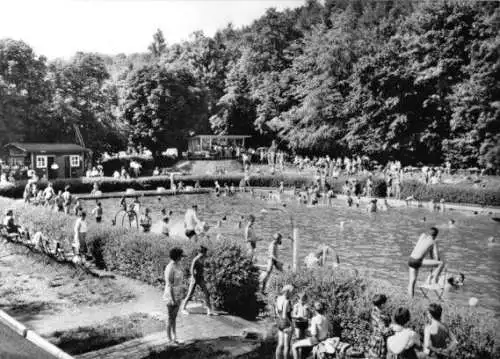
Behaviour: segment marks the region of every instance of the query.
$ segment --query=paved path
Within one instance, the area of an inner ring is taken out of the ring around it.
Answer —
[[[0,358],[5,359],[55,359],[55,357],[33,344],[4,324],[0,323]]]

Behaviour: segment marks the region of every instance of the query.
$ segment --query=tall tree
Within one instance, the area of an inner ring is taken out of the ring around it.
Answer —
[[[153,42],[149,45],[148,49],[155,58],[157,58],[161,56],[165,51],[167,46],[166,43],[163,33],[159,28],[153,36]]]
[[[130,130],[132,142],[136,145],[140,144],[151,150],[154,156],[159,156],[162,151],[169,147],[180,147],[182,138],[191,131],[196,131],[198,126],[202,123],[206,112],[205,92],[197,86],[197,81],[188,69],[172,65],[165,67],[157,65],[152,65],[140,69],[131,74],[128,85],[129,89],[123,107],[123,115],[126,123]]]
[[[36,140],[37,129],[44,127],[45,116],[47,100],[50,96],[49,86],[46,77],[47,72],[46,59],[42,56],[37,56],[29,45],[23,42],[10,39],[2,39],[0,43],[0,147],[8,142],[16,140]]]

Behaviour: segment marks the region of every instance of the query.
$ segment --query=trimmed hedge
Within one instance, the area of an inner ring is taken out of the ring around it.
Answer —
[[[427,300],[415,298],[411,301],[393,286],[346,270],[335,270],[321,269],[314,271],[303,271],[296,273],[282,273],[272,278],[268,286],[268,302],[273,304],[284,284],[291,284],[300,291],[304,291],[308,294],[310,302],[318,300],[324,303],[327,308],[327,316],[333,326],[333,334],[342,340],[361,348],[366,348],[371,331],[370,320],[371,300],[375,294],[384,294],[389,298],[383,310],[390,316],[397,307],[406,307],[410,310],[411,318],[409,326],[418,332],[423,343],[423,329],[428,320],[426,314]],[[458,346],[449,358],[462,359],[470,359],[474,358],[491,359],[500,357],[500,348],[497,335],[498,323],[493,317],[472,308],[457,307],[448,302],[443,302],[443,319],[458,340]]]
[[[415,180],[407,180],[402,183],[401,198],[412,196],[422,201],[428,201],[432,199],[436,201],[443,199],[448,203],[474,204],[484,206],[500,206],[500,188],[474,188],[469,185],[427,185]],[[130,187],[136,190],[153,190],[159,187],[170,188],[170,176],[157,176],[155,177],[142,177],[125,180],[106,177],[99,178],[60,179],[52,181],[55,190],[63,189],[65,185],[70,184],[72,193],[90,193],[94,183],[98,183],[102,192],[112,192],[123,191]],[[313,179],[302,175],[264,175],[257,177],[251,177],[249,185],[257,187],[278,187],[282,180],[286,186],[294,186],[298,187],[307,186],[313,184]],[[189,175],[187,176],[175,176],[175,182],[183,181],[185,185],[193,185],[199,180],[201,187],[212,187],[217,179],[221,185],[225,183],[238,185],[244,175],[221,175],[217,176],[199,175]],[[8,185],[0,188],[0,196],[15,198],[21,198],[27,181],[20,181],[14,185]],[[385,181],[381,178],[373,178],[373,196],[378,197],[385,197],[387,192]],[[329,179],[327,182],[335,192],[340,193],[347,178]],[[358,178],[357,193],[361,193],[366,181],[366,178]],[[39,181],[39,187],[44,188],[47,184]]]
[[[96,259],[96,264],[111,271],[157,286],[164,286],[164,269],[169,260],[169,250],[175,246],[183,248],[187,256],[182,263],[186,275],[183,285],[187,291],[190,264],[201,244],[205,245],[209,249],[206,264],[206,274],[207,284],[215,306],[228,312],[245,318],[254,319],[262,307],[257,300],[256,293],[259,288],[259,272],[238,242],[230,240],[214,241],[206,239],[194,242],[169,238],[151,233],[142,233],[112,226],[106,223],[97,224],[89,220],[89,231],[87,235],[87,241]],[[71,242],[75,217],[50,211],[43,207],[37,207],[0,197],[0,209],[3,213],[6,208],[13,209],[20,224],[32,231],[39,231],[60,242],[65,251],[71,251]]]

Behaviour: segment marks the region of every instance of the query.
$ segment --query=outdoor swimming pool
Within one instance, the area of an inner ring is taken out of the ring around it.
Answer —
[[[500,224],[488,217],[467,212],[450,211],[438,213],[421,208],[392,208],[387,212],[381,212],[371,215],[367,214],[364,206],[348,208],[343,200],[334,200],[331,207],[311,207],[297,204],[293,201],[287,202],[286,213],[270,209],[280,206],[274,203],[252,197],[248,194],[239,194],[232,197],[217,197],[211,195],[184,195],[164,197],[160,201],[155,197],[142,198],[142,208],[148,207],[152,210],[154,223],[160,221],[160,209],[164,207],[175,212],[170,225],[181,229],[184,210],[196,202],[199,207],[199,217],[214,227],[217,221],[227,216],[221,228],[211,228],[210,233],[215,236],[218,232],[227,237],[243,238],[243,230],[235,227],[241,216],[253,213],[256,217],[256,234],[267,240],[276,230],[291,237],[290,213],[294,217],[296,225],[300,232],[301,241],[299,254],[301,265],[305,256],[322,244],[332,245],[338,250],[341,262],[360,269],[368,270],[374,277],[386,280],[406,291],[407,281],[407,262],[409,254],[420,234],[431,226],[436,226],[441,230],[438,237],[441,252],[446,261],[449,274],[465,273],[466,279],[465,286],[457,293],[452,293],[451,298],[459,303],[467,304],[468,299],[473,296],[479,298],[479,306],[500,313],[500,244],[488,246],[487,237],[499,235]],[[106,220],[110,221],[118,209],[118,199],[102,200]],[[290,241],[284,241],[279,257],[291,264],[292,252]],[[258,255],[265,256],[268,241],[258,243]],[[456,222],[454,229],[448,227],[448,221],[453,218]],[[84,205],[89,209],[93,202],[85,200]],[[425,278],[429,272],[423,271],[419,279]],[[342,229],[340,222],[345,222]]]

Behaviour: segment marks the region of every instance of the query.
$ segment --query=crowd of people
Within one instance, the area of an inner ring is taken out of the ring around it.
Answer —
[[[373,297],[370,322],[371,330],[370,340],[367,347],[356,347],[349,343],[342,343],[338,337],[333,336],[333,329],[329,320],[325,315],[328,308],[320,301],[311,301],[306,292],[300,292],[296,302],[291,302],[294,295],[295,288],[288,284],[282,287],[281,294],[276,299],[274,307],[274,313],[278,330],[278,337],[275,355],[275,359],[304,358],[313,350],[314,358],[364,357],[370,359],[419,359],[418,352],[424,353],[426,358],[439,359],[448,358],[450,354],[457,344],[456,338],[442,321],[442,308],[440,304],[434,303],[429,304],[427,311],[428,323],[423,330],[424,336],[423,341],[415,331],[407,326],[410,319],[410,311],[404,307],[397,308],[392,315],[391,319],[385,314],[384,307],[388,298],[383,294],[378,294]]]
[[[292,305],[294,288],[288,285],[283,288],[282,295],[277,298],[275,307],[278,329],[278,344],[276,350],[276,358],[299,358],[307,348],[314,348],[316,357],[333,350],[345,352],[355,355],[361,351],[330,337],[329,321],[325,317],[326,308],[323,303],[313,302],[312,306],[306,293],[299,293],[298,301]],[[453,337],[440,321],[442,308],[434,303],[428,308],[429,324],[425,329],[423,345],[415,332],[405,327],[409,320],[409,311],[400,307],[393,315],[389,326],[381,311],[386,299],[384,295],[378,295],[373,301],[371,322],[373,332],[366,358],[414,358],[415,351],[419,349],[435,358],[444,358]],[[179,310],[184,314],[189,314],[187,307],[197,287],[202,291],[208,316],[215,313],[204,276],[204,262],[207,255],[207,248],[201,246],[190,267],[189,289],[187,295],[181,295],[182,272],[179,264],[184,255],[182,249],[174,248],[170,253],[170,262],[165,269],[165,295],[168,315],[167,332],[169,340],[176,343],[176,318]],[[91,251],[85,242],[88,230],[87,215],[80,200],[71,194],[67,185],[63,191],[55,192],[50,182],[44,190],[37,188],[37,181],[29,181],[22,196],[27,203],[47,207],[55,211],[76,215],[73,239],[71,243],[74,258],[91,260]],[[427,281],[433,284],[437,284],[445,266],[438,249],[437,240],[439,230],[433,226],[428,232],[421,235],[409,257],[408,266],[409,270],[408,295],[413,298],[420,268],[431,268],[432,272]],[[143,208],[138,196],[129,202],[125,196],[119,200],[117,212],[111,222],[116,225],[120,212],[132,224],[146,233],[151,231],[153,220],[150,208]],[[265,293],[268,280],[274,270],[283,271],[285,266],[279,258],[279,248],[285,236],[277,232],[269,238],[266,264],[261,277],[261,291]],[[321,197],[333,199],[334,195],[323,181],[320,172],[312,186],[294,190],[293,194],[299,203],[316,204]],[[335,247],[323,245],[303,260],[307,268],[326,266],[330,261],[333,267],[340,266],[340,259]],[[194,241],[209,228],[198,216],[198,206],[194,203],[184,214],[184,234],[187,240]],[[256,216],[250,213],[243,226],[243,218],[239,219],[238,228],[243,228],[242,233],[250,257],[255,261],[256,245],[263,240],[255,234]],[[346,181],[343,191],[346,196],[348,206],[359,206],[360,196],[356,180]],[[392,164],[384,171],[393,189],[402,170],[398,162]],[[173,212],[161,208],[161,234],[167,236],[171,234],[170,222]],[[234,185],[220,184],[216,181],[214,185],[215,195],[231,196],[238,192]],[[3,223],[11,234],[22,229],[14,221],[13,211],[8,211]],[[97,224],[101,223],[104,216],[102,204],[96,199],[96,204],[89,212]],[[264,198],[282,203],[282,196],[286,190],[281,182],[276,191],[270,191]],[[463,285],[464,275],[447,278],[447,286],[455,288]],[[369,175],[361,194],[371,198],[372,179]],[[359,166],[357,160],[352,160],[350,171],[364,171],[363,160]],[[377,212],[377,199],[371,199],[367,207],[368,212]],[[37,231],[33,240],[40,242],[45,236]],[[100,195],[99,187],[95,184],[91,194]],[[184,189],[184,184],[172,182],[176,189]],[[252,197],[257,193],[251,190]],[[55,248],[62,249],[58,243]],[[397,185],[394,191],[397,197]],[[386,200],[382,206],[388,206]]]

